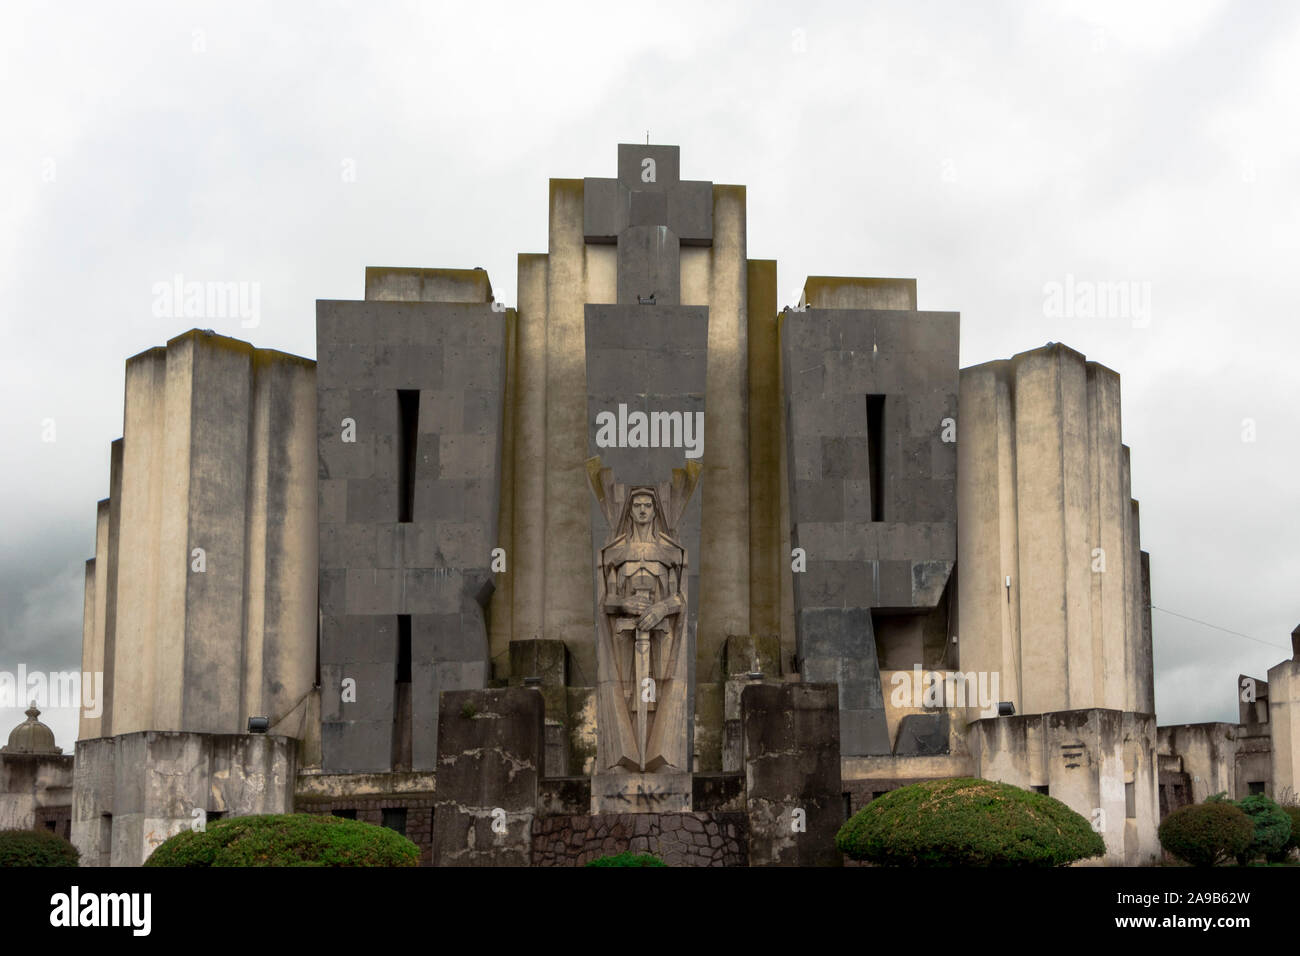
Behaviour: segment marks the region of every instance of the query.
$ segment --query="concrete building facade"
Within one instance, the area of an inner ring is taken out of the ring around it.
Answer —
[[[598,843],[609,816],[589,812],[597,749],[597,555],[605,533],[587,481],[593,454],[630,482],[666,481],[686,457],[704,466],[682,528],[689,580],[689,760],[680,806],[652,832],[727,835],[718,857],[755,863],[827,863],[825,852],[781,837],[791,800],[807,803],[819,834],[878,794],[913,780],[973,774],[1045,790],[1090,819],[1105,838],[1108,864],[1152,862],[1166,776],[1200,759],[1196,735],[1155,728],[1149,575],[1120,427],[1119,375],[1059,343],[961,370],[958,313],[920,310],[915,279],[808,277],[798,306],[778,308],[775,261],[748,258],[745,187],[683,178],[678,147],[621,144],[614,178],[551,179],[547,251],[519,255],[517,305],[497,303],[483,269],[367,268],[363,300],[317,302],[315,363],[195,330],[128,360],[123,437],[113,444],[108,497],[98,505],[94,557],[87,565],[82,669],[105,673],[104,714],[82,720],[72,798],[72,834],[88,861],[136,863],[195,813],[318,812],[373,815],[416,836],[428,862],[463,865],[569,859],[555,834]],[[1269,787],[1296,787],[1300,678],[1293,660],[1270,670]],[[703,417],[698,448],[601,444],[597,415],[619,409]],[[479,809],[505,807],[514,842],[495,855]],[[527,769],[495,795],[484,790],[505,765]],[[810,755],[770,775],[762,760],[789,751]],[[1206,755],[1206,778],[1227,760],[1221,747]],[[173,771],[188,783],[169,791],[158,782]]]

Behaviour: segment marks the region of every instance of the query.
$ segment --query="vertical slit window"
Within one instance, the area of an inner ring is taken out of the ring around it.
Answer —
[[[884,419],[885,395],[867,395],[868,458],[871,504],[871,521],[876,522],[884,521]]]
[[[401,683],[411,683],[411,615],[398,615],[398,655],[396,671],[396,682]]]
[[[398,390],[399,421],[398,446],[398,473],[399,485],[398,492],[399,522],[406,523],[413,521],[413,513],[419,409],[419,390]]]

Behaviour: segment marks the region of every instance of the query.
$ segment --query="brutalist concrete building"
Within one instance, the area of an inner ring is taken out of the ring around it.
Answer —
[[[518,303],[506,308],[481,269],[367,268],[362,301],[318,301],[316,362],[194,329],[127,361],[123,436],[114,446],[87,576],[83,670],[105,674],[103,715],[82,718],[73,774],[70,831],[85,860],[132,866],[197,817],[299,811],[350,815],[404,831],[434,864],[573,864],[613,847],[649,850],[691,864],[835,864],[834,829],[873,796],[918,779],[976,775],[1046,791],[1095,822],[1114,865],[1154,861],[1161,810],[1190,799],[1179,773],[1204,777],[1229,758],[1202,751],[1194,731],[1157,729],[1152,674],[1149,575],[1120,427],[1119,375],[1059,343],[961,370],[958,313],[921,310],[915,280],[810,276],[796,308],[777,303],[776,261],[749,258],[745,187],[682,179],[678,147],[619,145],[615,177],[550,180],[548,250],[518,256]],[[700,480],[670,539],[682,550],[688,764],[669,787],[601,788],[597,573],[605,530],[592,495],[595,458],[632,484]],[[1242,717],[1252,762],[1222,789],[1276,792],[1296,785],[1300,656],[1269,671],[1265,710]],[[807,829],[790,835],[793,809],[806,813]]]

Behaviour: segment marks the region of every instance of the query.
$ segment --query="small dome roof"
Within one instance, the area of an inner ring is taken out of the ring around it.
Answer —
[[[26,712],[27,720],[16,726],[10,733],[7,747],[0,748],[0,752],[11,754],[17,753],[42,754],[62,754],[62,749],[56,746],[54,734],[50,728],[37,720],[40,713],[34,702]]]

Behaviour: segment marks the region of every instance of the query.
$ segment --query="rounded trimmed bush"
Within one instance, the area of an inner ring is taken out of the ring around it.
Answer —
[[[1293,852],[1300,848],[1300,806],[1294,805],[1279,805],[1279,809],[1288,815],[1291,823],[1291,829],[1288,841],[1280,850],[1269,858],[1271,862],[1285,862]]]
[[[1271,858],[1282,852],[1292,835],[1291,817],[1269,797],[1263,794],[1252,794],[1235,803],[1251,820],[1253,825],[1253,839],[1244,852],[1238,855],[1238,862],[1244,865],[1261,856]]]
[[[1161,845],[1167,852],[1193,866],[1215,866],[1226,862],[1245,852],[1253,840],[1255,828],[1251,818],[1237,806],[1228,801],[1209,801],[1205,803],[1185,806],[1171,812],[1159,826],[1158,835]]]
[[[413,842],[386,827],[327,815],[300,813],[296,814],[237,817],[210,822],[202,833],[186,829],[164,841],[145,862],[144,866],[167,867],[221,867],[232,866],[405,867],[418,865],[419,849]]]
[[[956,778],[927,781],[902,787],[874,799],[842,826],[836,837],[836,847],[852,859],[893,866],[1058,866],[1104,854],[1104,842],[1085,818],[1055,798],[1006,784],[975,778]]]
[[[16,830],[0,830],[0,867],[79,867],[79,851],[63,837],[46,830]]]
[[[603,856],[592,860],[585,864],[588,867],[662,867],[668,865],[663,861],[654,855],[646,853],[635,854],[628,851],[619,854]]]

